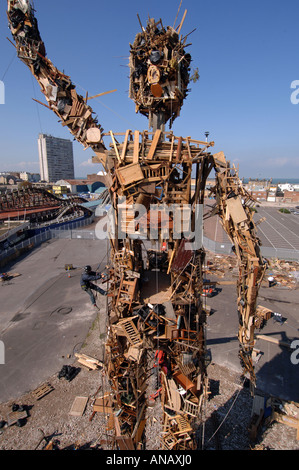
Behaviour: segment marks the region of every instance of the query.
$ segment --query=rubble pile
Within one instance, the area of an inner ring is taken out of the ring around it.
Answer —
[[[298,287],[299,275],[299,263],[296,261],[287,261],[276,259],[272,259],[268,261],[269,265],[268,270],[274,278],[277,285],[291,289],[295,289]]]

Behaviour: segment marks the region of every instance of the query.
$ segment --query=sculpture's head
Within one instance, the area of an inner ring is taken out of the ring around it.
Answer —
[[[149,118],[151,128],[160,127],[168,121],[170,121],[170,127],[175,118],[180,115],[180,110],[187,95],[190,78],[190,71],[191,55],[184,50],[185,45],[176,31],[171,27],[164,28],[161,21],[157,22],[150,18],[145,29],[136,35],[135,42],[131,45],[130,58],[130,98],[136,103],[136,112],[139,112]]]

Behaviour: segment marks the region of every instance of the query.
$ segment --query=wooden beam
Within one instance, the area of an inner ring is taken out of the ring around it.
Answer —
[[[183,16],[183,17],[178,29],[177,33],[180,34],[182,27],[186,17],[187,11],[186,9]]]
[[[152,160],[154,156],[156,149],[160,139],[162,131],[158,129],[159,130],[156,130],[155,134],[152,141],[147,158],[148,160]]]
[[[110,135],[112,140],[115,152],[116,155],[119,162],[120,162],[120,158],[118,150],[114,136],[112,131],[110,131]]]
[[[86,96],[86,101],[102,96],[104,96],[104,95],[112,93],[117,91],[117,89],[113,89],[115,90],[112,90],[105,92],[89,97],[88,96],[88,92]]]
[[[124,161],[127,149],[128,140],[131,130],[127,130],[125,136],[122,150],[121,157],[120,156],[122,162],[123,161]]]
[[[139,131],[135,131],[134,134],[134,142],[133,159],[133,163],[138,163],[139,161],[139,147],[140,143],[139,141],[140,137],[140,133]]]
[[[256,339],[259,339],[267,341],[290,349],[291,347],[292,346],[288,343],[269,336],[263,335],[256,335]]]

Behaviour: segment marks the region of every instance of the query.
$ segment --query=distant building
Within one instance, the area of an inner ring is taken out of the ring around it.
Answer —
[[[70,192],[68,187],[67,186],[59,185],[53,185],[52,188],[53,193],[57,195],[65,195],[69,192]]]
[[[86,179],[89,181],[96,182],[100,182],[106,185],[108,180],[109,180],[109,174],[108,176],[106,172],[101,171],[96,174],[94,173],[89,175],[88,174]]]
[[[20,179],[24,181],[32,182],[32,183],[41,181],[40,180],[40,174],[36,173],[22,172],[20,172]]]
[[[289,191],[285,190],[284,193],[283,202],[292,203],[299,203],[299,191]]]
[[[285,183],[281,184],[279,183],[278,185],[280,189],[282,192],[289,191],[294,191],[294,187],[293,185],[289,183]]]
[[[268,191],[262,188],[260,189],[250,191],[251,196],[255,199],[259,201],[263,201],[267,200]]]
[[[66,179],[64,180],[60,180],[56,182],[56,186],[63,186],[67,188],[69,192],[73,194],[84,193],[93,193],[98,189],[106,186],[100,181],[87,180],[71,179]]]
[[[65,139],[58,138],[45,134],[39,134],[38,143],[41,181],[54,182],[60,179],[74,179],[74,170],[73,147],[72,141]]]
[[[5,175],[1,175],[0,178],[0,184],[9,185],[13,185],[17,184],[20,180],[19,178],[11,174],[7,174]]]

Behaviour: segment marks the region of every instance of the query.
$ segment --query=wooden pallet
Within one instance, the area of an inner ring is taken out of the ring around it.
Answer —
[[[33,394],[37,400],[39,400],[54,390],[54,387],[49,383],[45,383],[34,391]]]
[[[28,413],[27,410],[23,410],[25,411],[17,411],[8,413],[7,418],[7,422],[8,426],[11,426],[17,423],[18,420],[26,419],[28,417]]]

